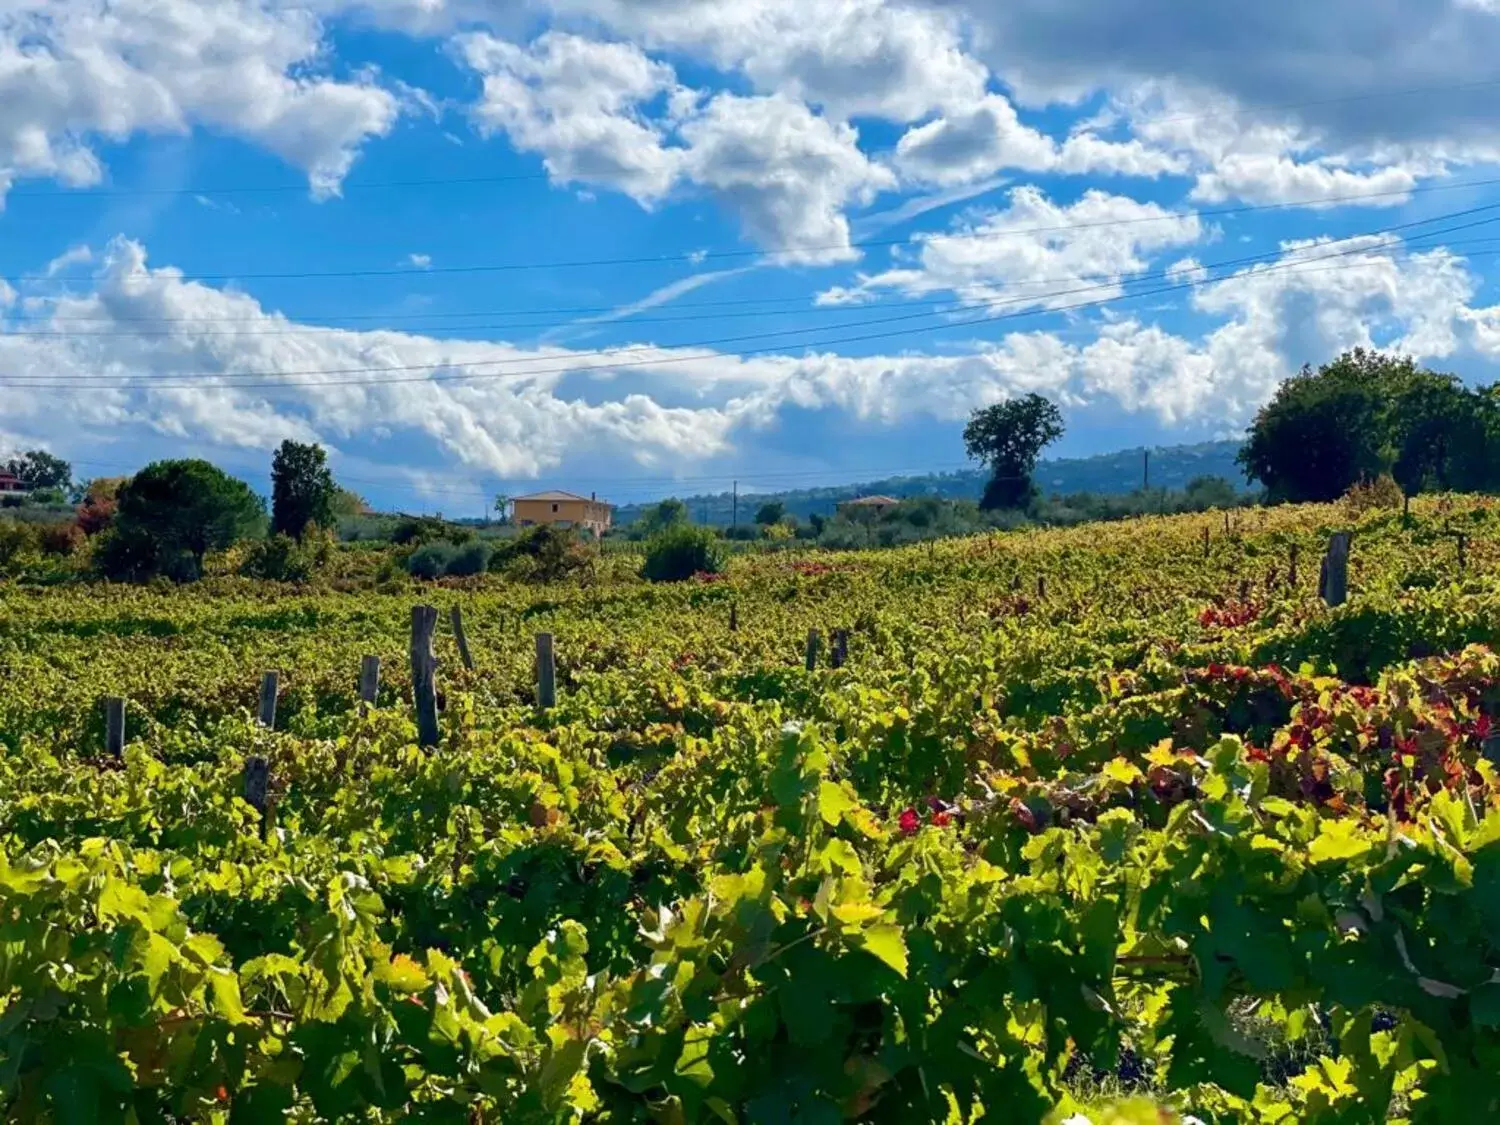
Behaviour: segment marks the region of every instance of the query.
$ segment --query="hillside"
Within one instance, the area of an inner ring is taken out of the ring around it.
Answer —
[[[830,515],[839,503],[862,495],[881,494],[902,498],[931,495],[954,499],[979,499],[986,475],[977,470],[882,478],[853,484],[770,492],[740,492],[739,522],[751,522],[759,504],[779,499],[791,513],[803,520],[814,513]],[[1089,492],[1116,494],[1133,492],[1142,485],[1143,449],[1138,448],[1088,457],[1042,461],[1035,476],[1040,488],[1049,495]],[[1181,489],[1196,476],[1215,475],[1249,487],[1234,460],[1241,443],[1223,441],[1151,449],[1150,486]],[[734,520],[734,499],[730,491],[717,494],[684,496],[695,521],[726,527]],[[615,524],[626,525],[637,519],[648,505],[634,504],[616,508]]]

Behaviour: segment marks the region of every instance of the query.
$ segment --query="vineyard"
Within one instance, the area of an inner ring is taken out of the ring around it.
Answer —
[[[494,580],[335,593],[218,577],[193,587],[0,587],[0,1098],[11,1121],[725,1122],[1456,1122],[1500,1120],[1500,724],[1500,532],[1500,505],[1458,496],[1362,514],[1338,506],[1273,509],[990,536],[893,551],[737,558],[723,578],[657,586],[612,573],[548,587]],[[438,744],[420,746],[411,673],[412,609],[436,607]],[[1330,610],[1319,597],[1319,561],[1338,530],[1352,531],[1347,604]],[[536,634],[552,636],[556,701],[538,706]],[[109,752],[105,698],[125,699],[123,754]],[[258,722],[263,674],[278,672],[273,725]],[[266,801],[246,801],[247,763],[263,761]],[[382,662],[373,705],[358,690],[365,656]],[[459,606],[473,669],[460,658],[447,613]]]

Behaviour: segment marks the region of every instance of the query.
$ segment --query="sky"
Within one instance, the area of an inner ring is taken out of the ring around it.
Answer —
[[[1068,425],[1057,456],[1238,436],[1284,377],[1357,344],[1397,350],[1478,383],[1500,379],[1500,0],[1266,0],[1254,5],[1175,0],[244,0],[0,0],[0,451],[42,447],[73,460],[79,477],[118,475],[160,457],[207,457],[264,490],[272,450],[285,438],[323,443],[340,479],[382,507],[477,517],[495,495],[561,487],[627,503],[669,494],[802,487],[963,466],[962,427],[971,410],[1034,390],[1060,403]]]

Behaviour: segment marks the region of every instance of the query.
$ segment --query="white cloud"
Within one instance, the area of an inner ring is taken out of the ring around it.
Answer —
[[[1435,361],[1469,350],[1488,361],[1500,360],[1500,310],[1469,307],[1477,285],[1462,261],[1444,249],[1405,255],[1390,240],[1370,240],[1359,254],[1328,263],[1322,242],[1289,246],[1282,260],[1203,287],[1193,305],[1212,327],[1195,339],[1138,319],[1085,321],[1092,338],[1078,344],[1049,331],[1013,332],[953,354],[807,355],[740,356],[642,346],[604,356],[558,348],[522,348],[502,342],[448,341],[384,330],[362,332],[298,325],[241,295],[182,280],[175,271],[148,268],[140,245],[118,240],[104,253],[94,292],[47,299],[54,321],[31,322],[33,333],[65,326],[75,317],[99,318],[99,334],[42,335],[0,330],[0,362],[8,383],[53,383],[47,388],[6,387],[7,429],[69,451],[135,439],[228,450],[267,450],[286,436],[319,441],[376,464],[411,459],[451,465],[471,473],[522,479],[583,461],[599,470],[625,462],[671,469],[727,454],[761,428],[779,425],[786,410],[831,411],[895,429],[920,415],[955,422],[977,405],[1036,389],[1068,405],[1147,414],[1167,424],[1244,422],[1287,373],[1356,344],[1392,346]],[[587,392],[590,385],[615,391],[612,402]],[[127,378],[138,385],[95,386]]]
[[[978,180],[1005,169],[1045,172],[1120,174],[1147,176],[1185,172],[1188,164],[1182,158],[1150,148],[1138,141],[1112,142],[1085,131],[1069,136],[1063,143],[1021,122],[1011,102],[1001,94],[989,94],[980,101],[911,129],[898,142],[895,159],[898,168],[911,180],[947,186]]]
[[[525,48],[484,35],[469,35],[461,42],[464,59],[484,75],[484,96],[474,111],[483,128],[504,131],[517,148],[541,153],[554,181],[598,183],[626,193],[646,207],[656,205],[679,181],[698,186],[736,214],[749,237],[767,247],[790,245],[810,247],[784,256],[787,261],[828,262],[852,258],[846,206],[869,201],[879,189],[895,186],[895,176],[860,152],[857,130],[816,115],[803,103],[782,96],[746,97],[723,92],[711,97],[678,85],[672,68],[649,58],[635,45],[590,40],[550,31]],[[656,115],[646,113],[646,103],[659,103]]]
[[[548,31],[526,49],[483,33],[461,38],[461,53],[468,64],[483,75],[483,97],[473,112],[483,130],[506,133],[517,148],[542,154],[551,177],[558,182],[600,184],[621,190],[647,206],[664,196],[679,175],[680,153],[665,147],[663,125],[648,118],[641,105],[677,87],[671,66],[652,61],[635,45],[601,42]]]
[[[1009,309],[1064,306],[1111,297],[1122,290],[1120,280],[1148,269],[1151,252],[1198,241],[1204,235],[1198,217],[1092,190],[1071,205],[1058,205],[1033,186],[1013,189],[1008,207],[966,220],[949,233],[918,236],[919,256],[915,262],[862,278],[857,288],[832,290],[822,296],[825,303],[859,300],[886,288],[912,295],[952,292],[967,301]]]
[[[86,245],[78,245],[53,258],[47,265],[45,269],[45,275],[49,278],[55,277],[74,265],[90,263],[93,259],[92,250]]]
[[[910,122],[940,108],[971,103],[983,96],[987,76],[984,66],[965,51],[962,17],[918,4],[874,0],[669,0],[548,0],[546,6],[558,14],[582,19],[655,49],[691,54],[719,68],[744,74],[758,91],[806,101],[838,117],[872,116]]]
[[[58,0],[48,4],[15,3],[0,21],[0,191],[22,176],[52,176],[74,186],[96,183],[104,169],[89,144],[94,136],[118,142],[137,132],[180,133],[200,125],[222,130],[263,146],[306,172],[316,193],[335,192],[364,140],[388,133],[398,113],[397,99],[367,76],[341,81],[313,74],[322,50],[320,25],[308,13],[263,0],[113,0],[109,5],[81,0]]]
[[[408,255],[408,260],[411,265],[419,269],[427,269],[431,267],[432,263],[432,259],[429,254],[413,252]]]
[[[777,256],[784,262],[826,263],[851,260],[859,256],[850,246],[850,228],[844,210],[853,203],[868,204],[879,190],[896,186],[894,174],[869,160],[858,147],[858,134],[851,125],[834,125],[802,104],[783,97],[747,98],[722,93],[680,128],[687,146],[686,173],[738,213],[749,237],[766,246],[798,247]]]

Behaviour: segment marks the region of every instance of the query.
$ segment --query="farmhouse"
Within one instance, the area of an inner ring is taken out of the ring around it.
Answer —
[[[612,522],[612,507],[606,502],[599,502],[595,493],[586,498],[564,491],[553,490],[513,499],[513,518],[518,527],[550,525],[563,529],[583,529],[591,532],[597,537],[610,529]]]
[[[877,517],[884,514],[889,509],[896,506],[900,503],[898,499],[882,495],[861,497],[841,504],[840,508],[847,516],[862,513],[868,513]]]
[[[30,491],[26,484],[13,474],[5,471],[0,471],[0,495],[23,495]]]

